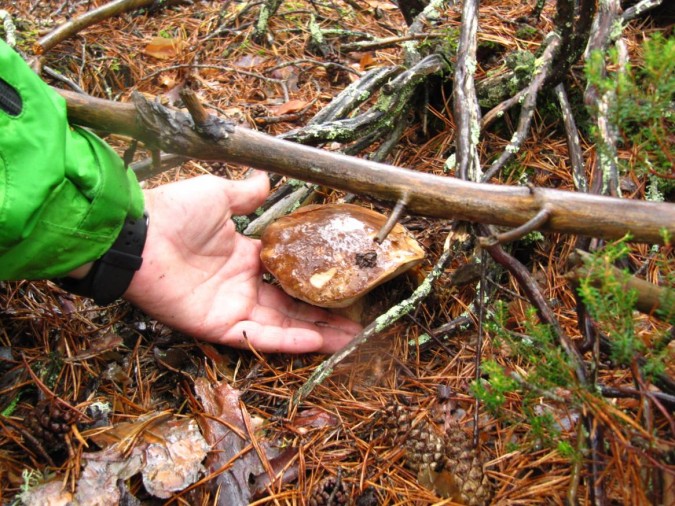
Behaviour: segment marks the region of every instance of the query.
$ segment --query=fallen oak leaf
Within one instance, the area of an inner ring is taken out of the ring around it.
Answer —
[[[82,456],[86,463],[77,484],[75,504],[84,505],[112,506],[119,503],[122,491],[118,487],[119,480],[126,480],[140,471],[146,491],[156,497],[169,498],[175,492],[180,491],[195,483],[204,471],[202,463],[210,447],[202,435],[194,419],[166,419],[163,413],[148,419],[140,419],[134,423],[121,424],[118,434],[98,441],[119,439],[100,452],[86,453]],[[129,438],[130,434],[134,442],[133,446],[129,448]]]
[[[249,504],[253,498],[262,494],[272,481],[251,441],[240,405],[240,392],[225,382],[212,383],[204,378],[198,378],[195,382],[195,393],[202,403],[204,414],[198,419],[206,440],[213,446],[204,463],[208,473],[213,476],[211,486],[218,491],[218,506],[244,506]],[[297,464],[291,464],[297,452],[291,447],[281,452],[268,443],[261,443],[259,448],[267,459],[273,475],[278,476],[283,469],[283,474],[276,481],[288,482],[297,478]]]

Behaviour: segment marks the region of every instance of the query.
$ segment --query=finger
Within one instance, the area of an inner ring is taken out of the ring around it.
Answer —
[[[361,327],[353,322],[340,317],[335,317],[330,319],[336,324],[332,324],[325,321],[307,321],[289,317],[276,309],[262,306],[257,306],[250,312],[250,320],[252,321],[282,329],[287,329],[291,334],[300,330],[304,330],[316,332],[321,336],[323,341],[318,349],[320,351],[331,352],[339,349],[352,339],[357,334]]]
[[[227,194],[230,204],[232,213],[235,215],[247,214],[253,212],[264,202],[268,195],[270,189],[268,176],[265,172],[256,170],[247,179],[234,181],[225,181],[229,184],[224,188]]]
[[[221,342],[230,346],[245,349],[251,347],[260,352],[273,353],[304,353],[322,351],[324,344],[323,336],[318,332],[310,329],[302,328],[284,328],[271,325],[266,325],[253,321],[243,321],[237,323],[224,334]]]
[[[277,287],[264,283],[259,287],[258,301],[260,305],[277,310],[281,314],[294,319],[306,321],[319,326],[328,327],[336,327],[341,329],[351,335],[355,335],[362,330],[362,326],[355,322],[344,317],[334,314],[329,311],[316,307],[294,299]]]

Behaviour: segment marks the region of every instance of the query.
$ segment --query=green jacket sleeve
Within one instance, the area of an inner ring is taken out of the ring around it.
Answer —
[[[126,217],[138,218],[143,213],[143,195],[133,172],[124,168],[122,160],[104,141],[86,130],[68,126],[65,101],[39,78],[11,48],[0,40],[0,279],[5,280],[50,278],[62,276],[79,266],[102,256],[110,247],[119,233]]]

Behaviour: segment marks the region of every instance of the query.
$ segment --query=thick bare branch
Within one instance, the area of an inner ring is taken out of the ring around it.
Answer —
[[[480,114],[474,81],[474,73],[476,69],[476,50],[477,44],[476,35],[478,24],[477,0],[465,0],[463,6],[462,21],[457,60],[455,71],[453,92],[454,98],[454,114],[457,127],[456,150],[457,174],[463,180],[480,181],[480,165],[477,154],[478,137],[480,132]]]
[[[630,233],[635,241],[652,243],[663,243],[662,231],[675,237],[675,205],[605,197],[550,189],[503,186],[471,182],[404,169],[292,143],[250,130],[223,123],[219,141],[202,137],[194,130],[189,115],[156,105],[153,110],[140,114],[135,105],[118,103],[61,91],[67,99],[69,116],[74,123],[135,138],[154,148],[203,160],[218,160],[241,164],[393,203],[405,195],[408,199],[407,208],[410,213],[432,217],[447,218],[516,227],[530,220],[547,204],[552,213],[542,230],[616,239]]]

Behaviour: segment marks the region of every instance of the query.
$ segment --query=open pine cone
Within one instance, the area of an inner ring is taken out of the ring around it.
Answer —
[[[393,402],[385,410],[384,426],[388,437],[394,445],[403,442],[406,449],[405,466],[417,473],[420,483],[435,491],[438,495],[455,500],[469,506],[480,506],[488,503],[491,493],[487,477],[483,471],[483,464],[478,451],[474,449],[470,439],[457,422],[451,421],[440,427],[423,418],[414,424],[414,409]]]
[[[338,480],[336,477],[330,476],[321,481],[312,489],[308,503],[311,506],[339,506],[349,504],[349,498],[350,494],[348,488],[342,480]]]
[[[34,436],[51,447],[58,447],[64,440],[66,435],[70,430],[71,425],[78,421],[79,415],[77,411],[58,399],[45,399],[38,402],[31,412],[27,416],[25,421],[28,428]]]

